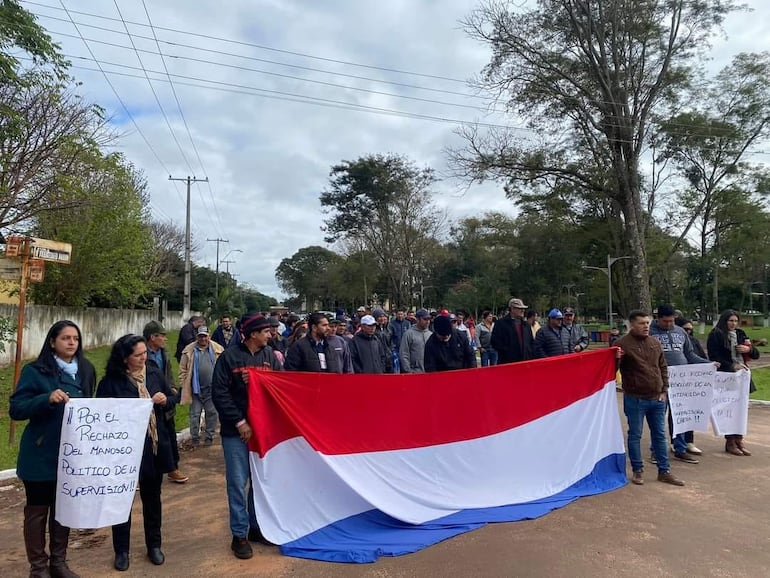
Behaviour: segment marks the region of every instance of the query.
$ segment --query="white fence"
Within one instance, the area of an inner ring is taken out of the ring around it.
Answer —
[[[64,319],[71,320],[80,327],[85,349],[111,344],[124,334],[131,333],[141,334],[144,325],[153,319],[153,310],[107,309],[64,307],[37,305],[27,305],[25,312],[25,323],[22,353],[24,359],[35,358],[39,354],[48,331],[55,322]],[[169,311],[162,323],[169,330],[178,330],[183,324],[182,312],[173,312]],[[14,342],[5,342],[5,352],[0,354],[0,367],[13,364],[16,346]],[[18,307],[14,305],[0,305],[0,316],[16,319],[18,315]]]

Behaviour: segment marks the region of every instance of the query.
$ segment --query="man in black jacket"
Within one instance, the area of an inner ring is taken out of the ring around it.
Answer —
[[[375,374],[390,373],[387,362],[391,355],[390,351],[386,350],[381,341],[375,336],[376,322],[374,317],[368,315],[361,318],[361,331],[355,334],[349,345],[353,368],[355,373],[366,373]]]
[[[246,315],[241,321],[241,331],[244,337],[244,342],[228,348],[217,359],[212,380],[212,399],[219,415],[222,444],[225,462],[225,472],[232,539],[231,547],[236,557],[243,559],[251,558],[253,554],[250,542],[268,543],[262,535],[255,514],[247,443],[252,434],[252,428],[247,419],[248,393],[248,375],[244,370],[248,367],[255,367],[267,371],[278,371],[282,369],[280,363],[267,343],[270,338],[270,322],[263,315]]]
[[[438,315],[434,321],[433,333],[426,342],[424,356],[425,372],[433,372],[472,368],[477,366],[474,352],[466,336],[452,327],[452,323],[449,317],[444,315]]]
[[[182,484],[187,482],[189,477],[183,474],[179,469],[180,456],[176,434],[175,424],[176,404],[180,404],[180,396],[173,379],[171,364],[166,351],[167,336],[165,328],[158,321],[151,321],[143,327],[143,336],[147,342],[147,361],[156,365],[163,374],[174,397],[174,405],[165,411],[166,429],[171,437],[170,441],[175,463],[174,471],[168,473],[168,479],[174,482]]]
[[[329,320],[323,313],[314,312],[308,318],[308,334],[303,338],[295,342],[289,349],[287,353],[284,368],[288,371],[342,373],[342,363],[335,349],[331,346],[326,338],[329,324]]]
[[[527,308],[519,298],[512,298],[509,302],[510,315],[501,318],[495,323],[491,338],[491,346],[498,351],[498,364],[514,363],[534,358],[533,337],[531,328],[524,320],[524,314]]]
[[[205,323],[205,320],[202,316],[196,315],[190,318],[180,330],[175,355],[177,362],[180,362],[183,349],[188,345],[196,341],[197,333],[197,329]]]

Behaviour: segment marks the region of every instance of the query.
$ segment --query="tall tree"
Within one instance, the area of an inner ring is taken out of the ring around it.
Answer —
[[[512,1],[488,0],[464,21],[468,34],[491,47],[492,57],[478,82],[478,87],[501,98],[511,112],[519,115],[533,132],[524,134],[502,129],[484,133],[473,127],[462,130],[469,148],[451,153],[456,170],[468,179],[501,178],[514,185],[539,183],[551,188],[566,181],[613,204],[622,218],[623,242],[631,258],[630,281],[632,305],[650,308],[650,297],[645,238],[648,222],[640,166],[654,113],[670,105],[691,73],[691,67],[734,4],[731,0],[596,0],[540,0],[535,8],[523,7]]]
[[[662,150],[657,162],[671,161],[682,185],[676,200],[680,225],[679,235],[671,250],[672,256],[688,239],[694,227],[697,234],[701,267],[713,267],[717,279],[713,286],[715,292],[713,300],[708,299],[705,290],[701,296],[701,307],[706,311],[719,312],[718,271],[721,266],[721,257],[707,258],[708,254],[720,245],[718,236],[726,231],[725,211],[732,216],[727,222],[735,221],[735,209],[747,203],[750,207],[752,193],[769,193],[770,173],[763,165],[749,161],[751,147],[770,137],[770,87],[767,80],[770,75],[770,53],[739,55],[711,81],[700,83],[690,91],[687,109],[661,122],[659,140]],[[707,271],[701,271],[701,278],[707,279]],[[744,211],[743,219],[750,215]]]
[[[398,305],[411,303],[415,282],[423,279],[426,260],[443,225],[443,217],[433,204],[431,187],[436,181],[432,168],[418,168],[411,160],[401,156],[377,154],[359,158],[355,161],[345,161],[331,168],[329,187],[320,195],[321,206],[330,214],[325,222],[327,241],[352,240],[360,242],[375,258],[375,264],[388,279],[388,289],[393,302]]]
[[[82,306],[86,305],[117,308],[137,306],[150,291],[146,272],[150,254],[150,231],[146,207],[146,185],[143,175],[118,154],[112,154],[95,161],[78,180],[70,179],[59,193],[73,208],[42,212],[36,217],[34,231],[38,236],[68,242],[73,245],[72,262],[68,265],[47,264],[44,283],[32,287],[32,297],[36,302],[54,305]]]

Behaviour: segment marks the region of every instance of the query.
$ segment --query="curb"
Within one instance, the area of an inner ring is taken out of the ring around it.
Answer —
[[[7,470],[0,470],[0,482],[16,480],[16,469],[9,469]],[[179,443],[187,441],[191,439],[189,427],[184,429],[177,433],[177,442]]]

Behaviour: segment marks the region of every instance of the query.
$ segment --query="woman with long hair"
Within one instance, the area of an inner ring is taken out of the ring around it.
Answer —
[[[146,341],[142,336],[130,334],[119,338],[113,346],[107,364],[105,377],[98,383],[97,398],[152,398],[153,406],[146,434],[139,474],[139,490],[143,511],[145,542],[149,559],[155,565],[164,564],[165,557],[161,549],[161,523],[162,519],[161,490],[163,474],[171,472],[176,468],[170,438],[175,433],[168,431],[164,413],[173,408],[176,399],[159,368],[153,363],[147,363],[147,352]],[[128,570],[131,521],[131,515],[127,521],[112,527],[113,546],[115,554],[114,567],[120,571]]]
[[[708,358],[719,363],[718,371],[732,372],[748,369],[748,359],[759,359],[759,351],[753,346],[743,330],[739,328],[740,318],[736,311],[729,309],[722,313],[716,325],[709,335],[707,341]],[[742,435],[725,435],[725,452],[739,456],[750,456],[751,452],[745,448]]]
[[[19,421],[30,420],[21,437],[17,466],[17,475],[24,485],[26,496],[23,528],[26,552],[30,566],[30,577],[44,577],[77,578],[77,574],[71,571],[65,563],[70,529],[55,521],[55,498],[59,449],[64,407],[70,398],[92,397],[95,387],[95,371],[93,366],[83,355],[81,331],[73,321],[60,320],[49,329],[40,353],[36,360],[26,365],[22,371],[14,393],[10,399],[9,415],[11,419]],[[46,526],[50,537],[50,561],[46,549]]]

